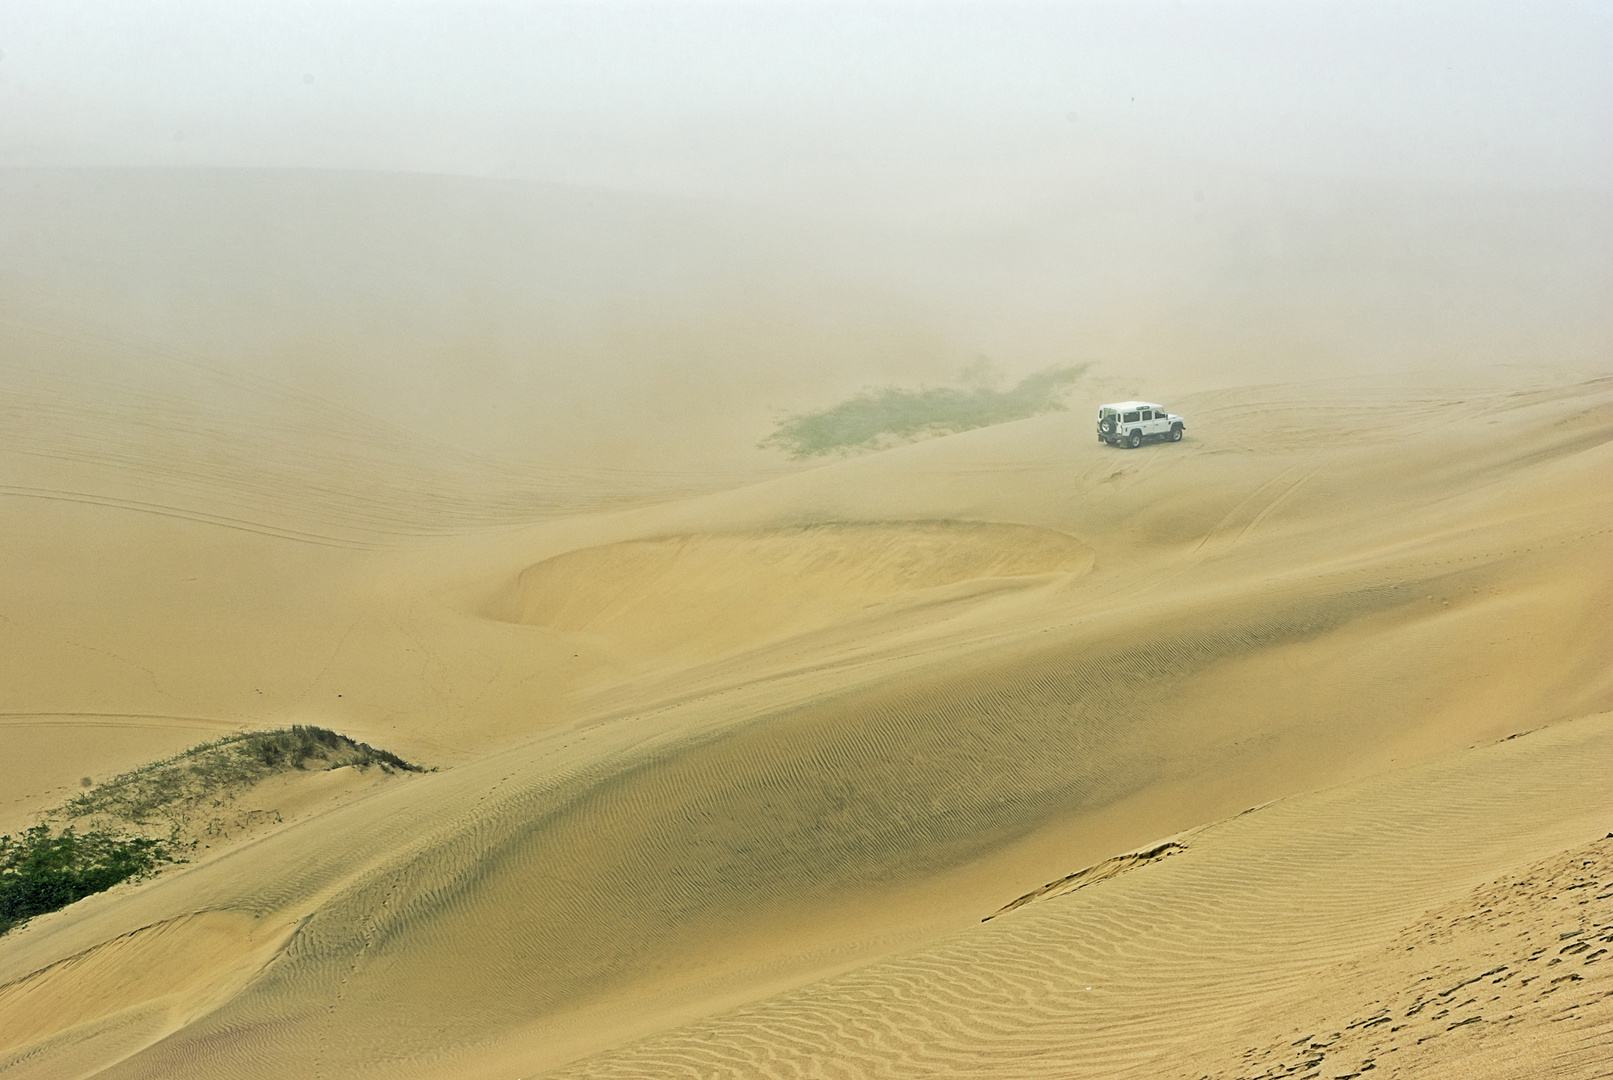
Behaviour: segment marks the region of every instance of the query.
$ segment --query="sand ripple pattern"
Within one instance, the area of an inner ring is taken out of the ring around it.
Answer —
[[[1512,830],[1543,803],[1613,813],[1613,718],[1605,716],[1341,789],[1279,803],[1207,831],[1188,852],[1087,889],[1028,906],[939,945],[576,1063],[553,1074],[571,1080],[770,1078],[843,1080],[971,1076],[1031,1080],[1047,1077],[1193,1076],[1197,1049],[1218,1030],[1304,996],[1315,975],[1411,921],[1430,896],[1446,895],[1492,867],[1559,836],[1520,836]],[[1579,819],[1581,837],[1595,828]]]

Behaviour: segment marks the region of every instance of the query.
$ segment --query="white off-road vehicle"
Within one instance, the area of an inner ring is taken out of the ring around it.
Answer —
[[[1100,406],[1098,417],[1098,439],[1112,446],[1124,445],[1130,448],[1138,448],[1145,440],[1166,439],[1174,442],[1182,439],[1185,428],[1184,419],[1153,403],[1138,401],[1127,401]]]

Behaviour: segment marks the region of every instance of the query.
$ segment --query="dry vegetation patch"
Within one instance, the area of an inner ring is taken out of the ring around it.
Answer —
[[[287,729],[231,735],[125,773],[79,795],[48,817],[69,821],[89,820],[100,823],[147,828],[157,826],[182,832],[205,826],[205,818],[230,806],[242,792],[274,774],[295,770],[380,767],[383,771],[422,771],[399,757],[324,728],[296,726]]]
[[[250,818],[265,811],[235,809],[240,796],[272,776],[289,772],[374,766],[387,773],[424,771],[394,754],[320,727],[295,726],[285,729],[231,735],[124,773],[45,813],[40,823],[14,836],[0,836],[0,935],[37,914],[53,911],[126,880],[147,878],[168,864],[185,862],[203,838],[257,823]]]

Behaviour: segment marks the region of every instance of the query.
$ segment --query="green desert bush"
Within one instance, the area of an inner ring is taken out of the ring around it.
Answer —
[[[1021,419],[1063,408],[1062,394],[1083,375],[1088,364],[1048,369],[1027,376],[1005,391],[981,384],[907,389],[892,386],[872,388],[827,409],[787,416],[759,446],[780,449],[797,459],[880,448],[900,442],[959,432]]]
[[[121,836],[100,829],[78,834],[70,827],[56,835],[48,824],[40,824],[14,837],[0,835],[0,935],[33,916],[60,909],[84,897],[105,890],[125,880],[148,876],[163,862],[172,861],[159,841],[142,837]]]

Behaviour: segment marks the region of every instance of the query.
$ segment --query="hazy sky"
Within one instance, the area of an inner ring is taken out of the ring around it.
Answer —
[[[1613,186],[1613,3],[1323,3],[1123,2],[1020,5],[768,3],[684,4],[91,2],[0,0],[0,165],[83,164],[334,167],[507,176],[750,197],[897,198],[952,188],[1032,193],[1111,159],[1198,158],[1235,166],[1478,184]]]

